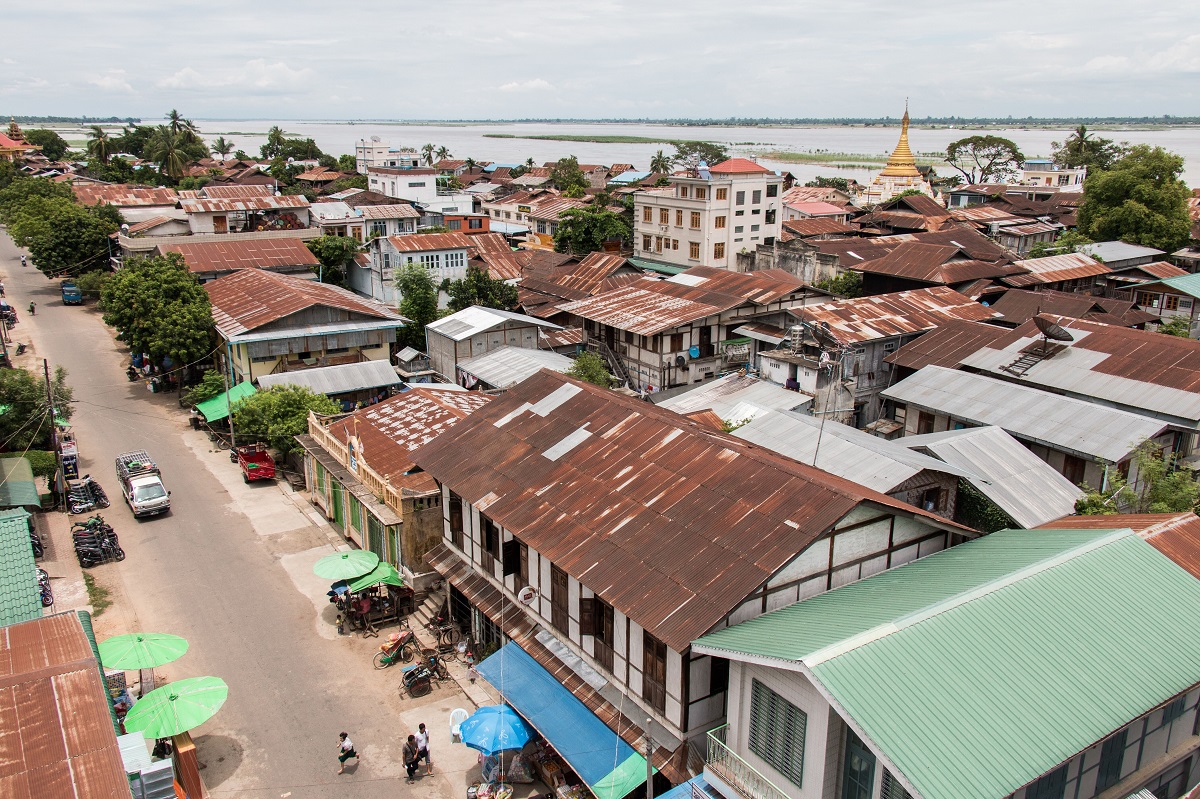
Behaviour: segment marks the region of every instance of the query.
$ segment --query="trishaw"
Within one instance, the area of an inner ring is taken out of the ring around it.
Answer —
[[[378,627],[394,623],[405,625],[408,615],[415,611],[414,592],[404,581],[393,566],[381,561],[378,566],[366,575],[347,581],[340,581],[333,583],[328,593],[329,601],[337,606],[339,613],[339,626],[361,631],[364,638],[378,636]]]

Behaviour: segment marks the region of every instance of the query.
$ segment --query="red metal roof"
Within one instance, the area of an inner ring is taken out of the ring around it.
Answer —
[[[1130,514],[1067,516],[1041,525],[1038,529],[1114,529],[1129,528],[1177,564],[1200,580],[1200,517],[1191,512],[1157,514]]]
[[[179,199],[179,207],[188,213],[215,213],[237,211],[254,211],[287,210],[311,207],[310,203],[305,197],[298,195],[272,195],[214,199]]]
[[[543,369],[412,454],[417,464],[679,653],[723,620],[754,590],[863,502],[946,529],[946,521],[832,475],[707,428],[671,411]]]
[[[238,239],[215,242],[186,242],[160,244],[157,249],[163,254],[174,252],[183,255],[189,271],[197,273],[228,272],[244,269],[270,269],[317,266],[320,262],[303,241],[294,238]]]
[[[1183,276],[1190,273],[1172,264],[1164,262],[1156,262],[1154,263],[1140,265],[1135,268],[1144,272],[1158,279],[1165,279]]]
[[[209,184],[202,188],[201,193],[205,199],[241,199],[255,197],[273,196],[275,190],[269,185],[215,185]]]
[[[416,252],[461,249],[469,249],[474,246],[469,237],[459,232],[419,234],[396,236],[389,236],[388,240],[398,252]]]
[[[984,278],[993,278],[1012,274],[1020,270],[1010,264],[999,262],[990,262],[967,259],[961,261],[963,254],[961,248],[955,246],[914,242],[903,242],[894,248],[889,254],[856,266],[860,271],[944,285],[953,284]]]
[[[1157,319],[1155,315],[1137,309],[1133,302],[1097,297],[1085,294],[1049,290],[1035,291],[1012,289],[991,304],[993,311],[1001,315],[1004,321],[1018,325],[1023,324],[1039,313],[1045,313],[1081,319],[1086,318],[1099,322],[1121,326],[1130,326]]]
[[[791,208],[810,217],[831,216],[845,217],[847,213],[844,209],[823,201],[797,201],[785,203]]]
[[[713,174],[742,174],[769,173],[773,171],[753,161],[743,158],[731,158],[715,165],[709,166],[709,172]]]
[[[174,189],[149,187],[126,184],[72,183],[72,188],[79,203],[86,206],[92,206],[104,203],[120,207],[157,206],[174,206],[178,201],[178,196]]]
[[[930,330],[940,326],[949,318],[977,321],[991,319],[992,311],[948,287],[936,286],[929,288],[882,295],[877,295],[793,308],[791,313],[807,322],[827,324],[833,335],[844,343],[857,343]]]
[[[77,614],[70,612],[0,628],[0,795],[8,799],[130,799],[128,782],[109,711],[108,698],[96,658]]]

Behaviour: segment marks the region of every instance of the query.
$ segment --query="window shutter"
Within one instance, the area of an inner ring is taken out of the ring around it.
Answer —
[[[807,714],[757,680],[753,680],[752,684],[749,735],[749,749],[796,785],[802,788],[803,762]]]
[[[518,573],[520,565],[520,542],[515,538],[502,544],[502,553],[503,575],[507,576]]]
[[[883,773],[883,777],[880,796],[880,799],[912,799],[911,795],[907,792],[899,782],[885,769]]]
[[[581,635],[595,635],[595,602],[594,597],[580,598],[579,618]]]

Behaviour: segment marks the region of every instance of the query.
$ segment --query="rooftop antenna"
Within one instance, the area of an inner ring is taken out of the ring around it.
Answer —
[[[1062,342],[1069,342],[1074,340],[1072,334],[1062,327],[1049,316],[1039,312],[1033,318],[1034,323],[1043,336],[1042,352],[1046,353],[1048,349],[1048,342],[1051,340]]]

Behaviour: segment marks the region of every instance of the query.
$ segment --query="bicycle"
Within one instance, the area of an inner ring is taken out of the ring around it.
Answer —
[[[443,616],[437,616],[425,625],[426,629],[434,636],[440,649],[447,649],[454,652],[462,638],[462,632],[454,622],[446,620]]]

